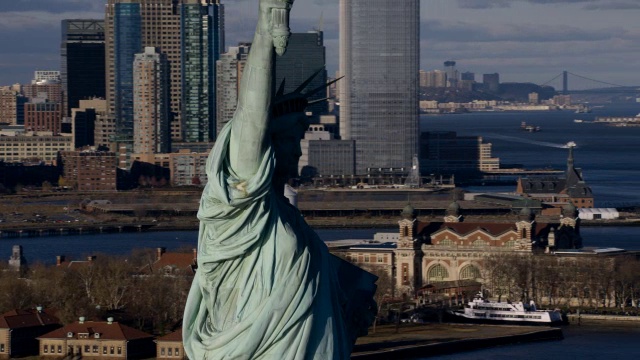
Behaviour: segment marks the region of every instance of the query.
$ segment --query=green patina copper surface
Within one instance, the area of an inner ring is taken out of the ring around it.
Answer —
[[[287,19],[293,1],[273,0],[260,0],[260,15],[252,47],[241,82],[238,109],[233,119],[223,129],[207,162],[208,182],[203,192],[199,210],[198,269],[190,291],[184,315],[183,338],[187,357],[195,359],[348,359],[357,336],[364,332],[372,320],[374,283],[375,277],[329,254],[327,248],[283,195],[284,184],[288,178],[295,175],[299,153],[299,142],[306,128],[303,111],[278,115],[272,119],[273,70],[274,52],[282,53],[282,45],[286,46],[286,39],[279,39],[274,50],[273,19]],[[287,11],[287,15],[272,16],[273,11]],[[284,36],[280,23],[278,36]]]

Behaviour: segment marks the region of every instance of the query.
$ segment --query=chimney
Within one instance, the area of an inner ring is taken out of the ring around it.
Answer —
[[[85,318],[86,317],[83,316],[79,317],[79,324],[84,324]]]
[[[64,261],[65,263],[65,256],[63,255],[60,255],[56,256],[56,266],[60,266]]]
[[[107,320],[107,324],[113,324],[114,318],[112,317],[108,317]]]
[[[96,256],[88,256],[87,259],[87,261],[92,262],[96,259]]]
[[[36,309],[38,313],[41,313],[43,309],[43,307],[41,306],[37,306]]]
[[[162,254],[164,254],[166,250],[166,248],[162,247],[158,247],[156,250],[157,254],[156,252],[157,257],[156,255],[157,260],[160,260],[162,258]]]

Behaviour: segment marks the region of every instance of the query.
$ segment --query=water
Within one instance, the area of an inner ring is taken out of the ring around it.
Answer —
[[[588,123],[598,116],[634,116],[640,112],[640,104],[608,104],[601,108],[597,108],[590,114],[576,114],[571,111],[533,112],[493,112],[430,116],[421,116],[421,131],[455,131],[460,135],[482,136],[485,141],[493,144],[493,156],[500,158],[502,164],[521,164],[528,169],[554,168],[565,169],[568,150],[561,147],[569,141],[575,141],[578,146],[574,151],[576,167],[582,168],[584,177],[594,193],[597,207],[616,207],[632,205],[640,205],[640,166],[637,161],[640,154],[640,127],[612,127],[601,124]],[[519,129],[522,121],[543,128],[540,132],[530,133]],[[513,191],[514,187],[501,187],[498,191]],[[583,119],[585,123],[575,123],[573,119]]]
[[[28,262],[32,263],[39,262],[46,264],[54,264],[57,255],[64,255],[69,259],[82,259],[89,255],[105,254],[122,255],[129,255],[133,249],[165,247],[169,250],[184,249],[191,249],[197,246],[197,231],[169,231],[165,232],[144,232],[59,236],[24,238],[0,238],[0,257],[7,257],[11,254],[12,246],[18,244],[23,246],[25,256]],[[582,227],[581,232],[583,239],[583,245],[587,247],[616,247],[631,250],[640,250],[640,227]],[[333,241],[347,239],[373,239],[374,234],[378,232],[398,232],[397,227],[388,229],[320,229],[316,230],[321,239],[325,241]]]
[[[559,341],[550,341],[511,345],[441,356],[427,357],[422,359],[455,360],[465,360],[469,359],[480,360],[497,360],[501,359],[518,360],[536,359],[553,360],[582,360],[599,359],[616,360],[640,358],[640,346],[636,343],[640,333],[640,324],[621,327],[581,326],[568,326],[563,328],[564,339]]]

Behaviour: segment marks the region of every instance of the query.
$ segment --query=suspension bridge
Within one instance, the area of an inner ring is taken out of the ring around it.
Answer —
[[[595,79],[580,75],[568,71],[564,71],[540,85],[543,86],[553,86],[559,93],[566,94],[594,94],[603,93],[624,95],[624,94],[640,96],[640,86],[632,86],[616,84],[609,82]]]

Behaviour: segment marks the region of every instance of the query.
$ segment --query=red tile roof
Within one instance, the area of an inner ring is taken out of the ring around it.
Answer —
[[[30,327],[60,324],[59,319],[45,311],[38,312],[36,309],[31,309],[27,310],[12,310],[1,315],[0,318],[0,328],[16,329]]]
[[[444,223],[441,229],[450,229],[456,233],[462,235],[466,235],[480,229],[489,234],[493,236],[500,235],[506,232],[511,231],[516,231],[517,229],[514,223],[486,223],[488,222],[476,223],[460,222],[458,223]]]
[[[182,334],[182,327],[174,332],[171,333],[157,339],[158,342],[162,341],[165,342],[181,342],[183,341]]]
[[[105,322],[84,321],[83,323],[77,322],[68,325],[39,337],[39,339],[68,339],[68,333],[72,333],[72,339],[78,339],[78,333],[88,333],[90,338],[94,337],[95,333],[99,333],[101,339],[112,340],[132,340],[148,338],[152,338],[154,335],[149,334],[116,322],[111,323]]]
[[[152,264],[144,267],[141,271],[145,271],[147,272],[154,271],[158,271],[166,267],[174,267],[189,274],[194,274],[194,270],[197,264],[194,252],[188,253],[162,252],[160,258],[158,259]]]

